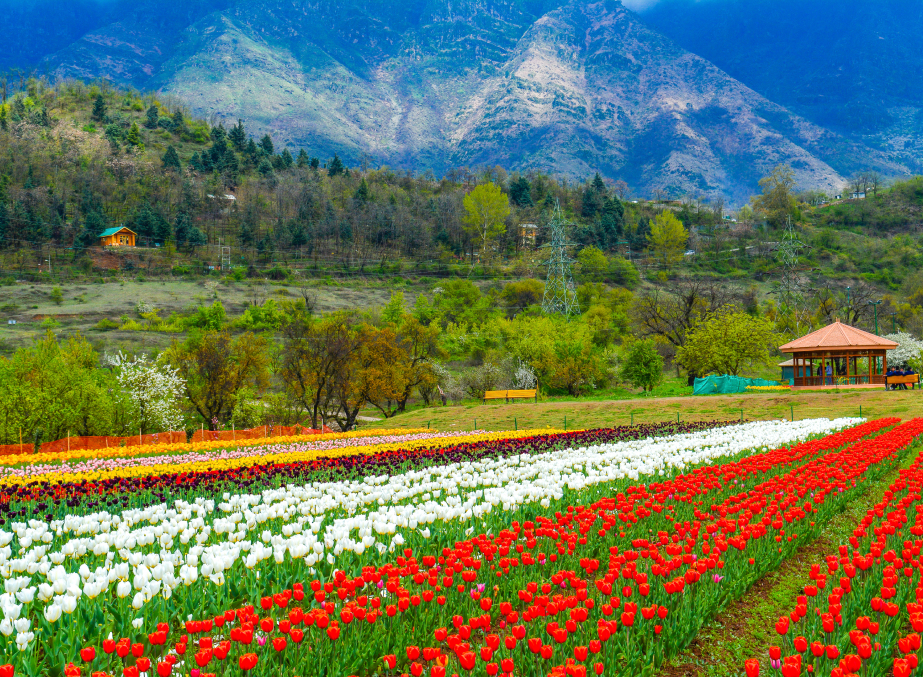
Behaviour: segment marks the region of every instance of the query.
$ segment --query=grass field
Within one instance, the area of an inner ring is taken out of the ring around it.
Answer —
[[[564,428],[573,429],[607,427],[632,423],[646,423],[679,420],[687,421],[744,419],[755,420],[790,418],[793,414],[796,419],[823,417],[858,416],[873,417],[895,416],[905,419],[923,416],[923,390],[887,391],[882,388],[873,390],[807,391],[784,393],[698,396],[599,401],[574,401],[503,404],[476,404],[420,409],[370,424],[369,427],[392,428],[409,428],[428,427],[444,430],[469,430],[475,427],[487,430],[546,427]]]

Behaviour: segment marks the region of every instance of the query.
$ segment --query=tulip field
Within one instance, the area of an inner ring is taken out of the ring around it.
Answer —
[[[817,535],[852,500],[915,452],[923,421],[891,418],[642,425],[571,432],[540,430],[497,432],[374,431],[290,439],[246,440],[241,446],[211,443],[0,457],[0,611],[0,676],[216,677],[230,675],[347,677],[651,675],[692,642],[702,625]],[[777,622],[778,644],[740,665],[740,674],[909,675],[916,670],[923,620],[923,456],[896,479],[847,540],[813,567],[796,606]]]

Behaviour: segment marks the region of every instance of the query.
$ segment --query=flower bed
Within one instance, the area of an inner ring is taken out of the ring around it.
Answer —
[[[803,592],[789,616],[780,618],[776,625],[781,644],[770,649],[767,663],[787,677],[809,673],[839,677],[858,674],[907,676],[917,669],[923,629],[923,556],[923,454],[888,487],[881,501],[869,509],[848,540],[812,567]],[[759,675],[761,661],[750,658],[745,667],[748,675]],[[902,427],[907,437],[922,430],[919,420]]]
[[[430,465],[438,450],[415,451],[398,457],[356,456],[356,466],[370,460],[369,473],[349,466],[337,481],[292,484],[254,494],[228,492],[212,500],[212,484],[201,483],[190,491],[199,497],[115,513],[84,511],[45,523],[17,524],[13,533],[0,533],[0,570],[7,582],[0,642],[21,673],[40,674],[41,666],[74,661],[86,670],[118,674],[155,669],[159,674],[234,673],[250,667],[263,674],[318,674],[322,666],[332,674],[463,673],[474,660],[479,673],[518,672],[549,674],[571,659],[579,666],[653,663],[687,643],[705,617],[795,548],[792,534],[776,543],[782,515],[810,532],[804,521],[827,518],[865,473],[872,476],[892,456],[901,437],[895,431],[861,442],[897,421],[873,422],[787,448],[772,448],[836,430],[856,420],[758,423],[654,439],[608,442],[604,431],[465,445],[446,457],[451,465]],[[814,509],[801,506],[808,490],[815,490]],[[829,494],[834,477],[843,493]],[[853,474],[855,458],[865,469]],[[760,564],[746,563],[756,553]]]

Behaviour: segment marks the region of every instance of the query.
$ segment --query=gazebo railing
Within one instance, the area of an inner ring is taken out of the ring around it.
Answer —
[[[884,385],[886,376],[878,374],[863,374],[861,375],[835,375],[827,376],[823,375],[813,376],[798,376],[794,377],[794,384],[796,387],[801,386],[839,386],[862,385]]]

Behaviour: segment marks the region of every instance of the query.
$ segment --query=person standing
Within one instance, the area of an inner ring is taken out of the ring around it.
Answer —
[[[828,362],[826,365],[826,385],[832,385],[833,381],[832,376],[832,365]]]

